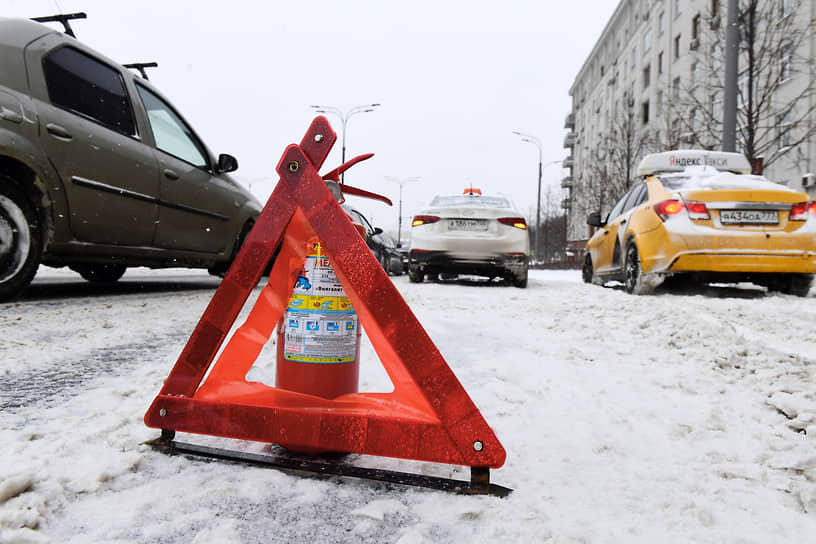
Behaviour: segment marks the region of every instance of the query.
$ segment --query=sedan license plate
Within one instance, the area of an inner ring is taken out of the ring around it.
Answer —
[[[488,231],[488,223],[486,220],[474,219],[450,219],[448,222],[448,230],[471,231]]]
[[[779,224],[778,210],[720,210],[720,220],[722,224]]]

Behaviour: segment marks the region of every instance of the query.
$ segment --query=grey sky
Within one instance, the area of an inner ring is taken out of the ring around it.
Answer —
[[[286,145],[299,141],[314,115],[309,104],[333,105],[344,111],[356,105],[375,102],[383,104],[377,111],[352,116],[347,125],[347,157],[372,151],[376,157],[350,170],[345,182],[392,197],[394,208],[350,196],[349,202],[362,209],[380,226],[396,230],[398,186],[385,177],[421,177],[421,181],[405,185],[403,216],[416,212],[437,193],[459,193],[467,185],[510,195],[531,221],[535,204],[538,150],[511,133],[515,130],[535,134],[542,140],[544,163],[565,158],[563,121],[570,108],[568,89],[616,6],[617,0],[563,2],[510,0],[489,2],[479,0],[391,2],[360,1],[200,1],[0,0],[0,15],[29,17],[64,12],[86,11],[89,19],[72,24],[80,39],[118,62],[157,61],[160,66],[148,73],[152,82],[170,98],[215,153],[227,152],[237,156],[241,167],[235,175],[265,201],[277,180],[273,169]],[[559,164],[545,167],[543,179],[560,196],[560,179],[565,175]],[[332,168],[340,163],[340,140],[325,166]],[[339,118],[327,116],[339,135]]]

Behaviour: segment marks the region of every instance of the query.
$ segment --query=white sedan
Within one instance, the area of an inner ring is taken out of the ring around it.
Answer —
[[[530,245],[526,221],[506,196],[482,196],[480,189],[466,189],[463,195],[436,196],[429,206],[413,218],[409,257],[409,277],[412,282],[421,283],[427,275],[431,280],[440,275],[443,279],[454,278],[459,274],[476,275],[492,278],[501,277],[519,287],[526,287],[528,276],[528,260]]]

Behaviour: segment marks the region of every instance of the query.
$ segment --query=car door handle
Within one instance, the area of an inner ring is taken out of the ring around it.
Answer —
[[[627,223],[627,219],[623,219],[621,222],[621,224],[625,224]]]
[[[23,119],[23,116],[15,111],[2,106],[0,106],[0,119],[2,119],[18,124],[22,123]]]
[[[53,123],[46,124],[47,131],[52,135],[59,139],[70,140],[72,139],[72,134],[68,130],[61,126]]]
[[[164,172],[165,178],[166,177],[171,180],[177,180],[179,179],[179,175],[174,171],[170,169],[164,169],[163,174]]]

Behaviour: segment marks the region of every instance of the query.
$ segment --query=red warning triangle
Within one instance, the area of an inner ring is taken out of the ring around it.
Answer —
[[[336,138],[326,118],[317,117],[299,146],[288,146],[277,168],[281,179],[223,281],[216,292],[162,388],[144,417],[147,425],[155,428],[282,444],[315,450],[348,452],[499,469],[505,462],[506,451],[331,193],[318,172]],[[313,236],[319,239],[395,389],[390,393],[351,393],[331,400],[246,381],[246,376],[285,311],[295,278],[288,264],[291,259],[305,258],[305,245]],[[214,364],[213,360],[281,240],[281,249],[267,285],[263,288],[245,323],[236,330]]]

